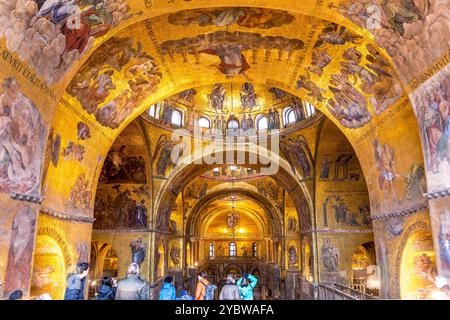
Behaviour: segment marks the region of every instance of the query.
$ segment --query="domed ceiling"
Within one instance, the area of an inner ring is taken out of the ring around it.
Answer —
[[[313,104],[326,104],[328,109],[326,113],[346,128],[357,128],[363,126],[401,96],[402,90],[389,61],[375,46],[373,42],[343,26],[312,16],[276,10],[243,7],[235,8],[196,9],[157,16],[130,26],[117,33],[99,47],[87,60],[68,86],[65,95],[70,104],[79,105],[105,128],[115,129],[121,127],[154,102],[164,99],[176,92],[195,88],[194,105],[214,114],[219,109],[228,113],[251,111],[256,113],[274,100],[270,88],[279,88],[297,95]],[[242,110],[242,101],[247,110]]]

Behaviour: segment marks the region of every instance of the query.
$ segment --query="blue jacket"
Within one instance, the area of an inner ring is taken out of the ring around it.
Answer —
[[[240,295],[241,296],[243,300],[253,300],[253,290],[255,287],[257,283],[257,278],[252,275],[249,274],[248,276],[248,280],[252,282],[248,283],[248,286],[241,286],[241,285],[243,278],[242,276],[237,282],[237,285],[239,289]]]
[[[170,283],[164,283],[164,284],[161,290],[160,291],[159,300],[176,300],[176,290],[174,286]]]
[[[68,276],[67,281],[67,285],[65,293],[64,300],[84,300],[84,293],[85,283],[86,277],[80,279],[77,274],[73,273]]]
[[[101,285],[98,289],[98,295],[96,296],[96,300],[114,300],[114,290],[111,286],[105,285]]]

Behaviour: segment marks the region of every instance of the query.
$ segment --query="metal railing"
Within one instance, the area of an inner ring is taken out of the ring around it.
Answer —
[[[377,297],[368,294],[360,291],[358,291],[346,286],[334,283],[327,284],[325,283],[319,283],[317,286],[317,295],[314,296],[319,300],[377,300]]]

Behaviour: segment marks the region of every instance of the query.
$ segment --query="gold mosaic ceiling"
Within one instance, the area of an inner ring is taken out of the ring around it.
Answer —
[[[66,90],[67,100],[79,105],[105,127],[113,129],[121,128],[137,115],[144,111],[150,104],[187,89],[220,83],[233,83],[236,95],[244,82],[250,82],[257,86],[276,87],[295,94],[314,104],[325,104],[328,108],[327,114],[348,128],[357,128],[365,125],[377,114],[399,98],[402,91],[388,60],[370,41],[342,26],[311,16],[274,10],[253,8],[227,8],[189,10],[158,16],[132,25],[117,33],[101,46],[89,58]],[[356,106],[349,115],[342,109],[342,105],[351,102]],[[89,93],[89,87],[98,88],[102,80],[101,92]],[[97,84],[86,84],[96,78]]]

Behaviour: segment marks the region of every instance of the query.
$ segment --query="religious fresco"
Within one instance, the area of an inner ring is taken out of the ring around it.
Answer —
[[[294,16],[284,11],[260,8],[239,7],[235,8],[219,8],[183,11],[168,15],[168,22],[175,25],[186,26],[198,25],[199,26],[207,26],[214,25],[218,27],[230,26],[236,24],[241,27],[247,28],[268,29],[274,28],[289,24],[296,19]]]
[[[21,87],[15,77],[3,78],[2,85],[2,92],[0,96],[1,115],[0,116],[0,129],[1,133],[0,142],[1,146],[0,153],[1,162],[0,167],[0,192],[15,192],[35,194],[39,193],[40,186],[41,162],[44,157],[46,136],[47,132],[46,127],[39,110],[32,100],[23,94]]]
[[[180,245],[179,241],[171,241],[169,244],[169,258],[170,256],[169,268],[174,269],[180,269],[181,265],[181,252]]]
[[[379,174],[378,179],[378,189],[383,192],[384,201],[392,201],[398,203],[404,200],[410,200],[419,196],[425,191],[425,179],[424,168],[422,164],[417,164],[413,163],[409,172],[402,173],[397,170],[395,164],[395,151],[393,147],[386,143],[381,143],[377,138],[373,141],[374,157],[377,165],[377,169]],[[404,187],[404,197],[397,195],[396,187],[397,181]]]
[[[264,197],[269,198],[281,211],[283,207],[283,195],[284,191],[282,187],[281,187],[275,182],[271,179],[262,179],[257,182],[256,181],[256,186],[259,193],[261,193]]]
[[[305,137],[301,135],[297,135],[296,137],[290,137],[282,136],[280,142],[280,150],[290,165],[293,172],[297,172],[302,178],[309,178],[313,174],[314,162],[308,143],[305,138]]]
[[[340,225],[356,227],[371,227],[370,213],[370,209],[367,200],[367,194],[362,197],[363,199],[361,203],[356,205],[352,203],[351,206],[355,206],[355,209],[349,208],[350,204],[346,201],[344,197],[340,195],[330,195],[326,197],[322,205],[323,207],[324,225],[328,227],[329,221],[333,217],[333,221],[336,225]],[[354,195],[352,201],[354,201]]]
[[[43,168],[42,181],[42,189],[45,190],[47,183],[47,174],[50,164],[52,164],[54,168],[57,168],[59,160],[61,147],[61,135],[55,132],[54,128],[50,128],[45,151],[45,155]]]
[[[334,8],[340,13],[358,25],[369,30],[374,35],[377,42],[380,46],[384,47],[393,60],[398,70],[399,75],[403,82],[408,83],[421,73],[433,62],[442,56],[448,48],[450,24],[447,17],[449,12],[448,3],[442,0],[412,1],[394,1],[370,0],[356,1],[345,0],[338,3],[331,3],[329,7]]]
[[[80,173],[77,177],[70,190],[67,207],[75,211],[89,212],[91,208],[93,193],[93,181],[88,180],[85,173]]]
[[[222,167],[217,167],[202,174],[201,177],[210,179],[219,180],[229,181],[235,178],[242,180],[247,179],[249,180],[261,176],[260,170],[251,168],[247,168],[243,166],[233,166],[235,167],[227,166],[220,166]]]
[[[398,100],[402,93],[402,88],[388,60],[371,44],[365,44],[361,37],[353,34],[345,28],[334,24],[330,24],[321,31],[311,56],[310,64],[299,77],[297,83],[297,89],[305,90],[308,96],[319,102],[325,102],[328,110],[344,127],[353,129],[363,127],[372,120],[372,111],[377,115]],[[329,80],[327,88],[320,85],[327,77]],[[341,57],[339,64],[335,63],[337,55]],[[333,50],[333,58],[328,54]],[[368,109],[370,104],[373,110]],[[334,72],[339,69],[339,73]]]
[[[115,130],[148,95],[157,91],[162,75],[155,61],[150,55],[143,51],[142,43],[130,37],[113,37],[99,47],[89,58],[72,80],[67,89],[67,93],[76,98],[87,113],[95,115],[96,120],[102,125]],[[115,80],[119,80],[120,84]]]
[[[140,155],[129,155],[125,144],[120,146],[121,147],[115,146],[109,151],[102,168],[100,175],[100,182],[105,183],[146,183],[147,180],[146,165],[144,157]]]
[[[332,143],[326,141],[326,136],[323,137],[323,142],[319,141],[319,148],[318,159],[322,165],[315,170],[319,175],[316,192],[318,221],[325,227],[338,228],[354,227],[359,228],[371,228],[370,209],[367,187],[356,155],[350,146],[345,141],[343,136],[335,131],[335,127],[329,123],[330,128],[325,131],[327,135],[331,135],[336,134]],[[333,162],[329,159],[335,159]]]
[[[65,270],[66,264],[64,255],[57,241],[48,235],[41,235],[36,238],[36,249],[34,253],[33,266],[33,272],[31,280],[31,295],[36,296],[46,293],[51,295],[52,299],[56,300],[63,299],[64,295],[66,278]]]
[[[410,95],[414,108],[419,126],[420,134],[422,141],[424,157],[426,161],[426,168],[428,179],[428,185],[430,189],[440,188],[449,186],[447,176],[450,171],[450,139],[449,141],[450,130],[450,66],[447,66],[422,85]]]
[[[123,228],[140,229],[148,229],[148,224],[149,214],[147,209],[150,205],[149,200],[149,188],[144,185],[122,184],[103,184],[98,186],[94,207],[94,215],[96,219],[94,226],[95,229],[119,229]]]
[[[197,64],[200,63],[201,54],[212,55],[220,59],[220,63],[214,67],[228,78],[241,75],[248,80],[250,80],[246,73],[251,68],[251,64],[247,60],[243,53],[247,51],[260,49],[265,50],[279,50],[280,54],[283,52],[288,52],[288,60],[297,51],[303,50],[304,42],[301,40],[282,37],[275,37],[265,36],[259,33],[243,32],[218,31],[189,38],[185,38],[177,40],[169,40],[161,43],[160,46],[164,55],[168,55],[171,61],[173,61],[175,54],[182,55],[184,62],[188,62],[187,55],[193,55]]]
[[[176,166],[182,155],[187,143],[183,142],[183,136],[177,137],[173,136],[170,141],[166,134],[162,134],[159,138],[156,147],[155,151],[153,156],[152,163],[155,163],[155,172],[157,176],[166,176],[168,168],[172,168]]]
[[[401,296],[404,299],[428,299],[432,298],[431,294],[435,288],[435,281],[437,276],[436,265],[436,261],[431,234],[418,232],[412,235],[410,238],[403,251],[402,257],[400,286]]]
[[[6,269],[5,274],[5,280],[3,288],[4,296],[8,295],[13,291],[19,289],[28,292],[30,278],[31,276],[32,259],[34,246],[36,225],[36,209],[32,206],[26,205],[18,209],[13,219],[11,229],[10,244]]]
[[[126,0],[102,0],[95,3],[91,1],[47,1],[14,0],[3,3],[0,10],[0,37],[6,37],[6,44],[9,51],[17,52],[21,60],[28,62],[36,71],[38,75],[44,78],[50,85],[60,81],[73,66],[93,45],[94,40],[105,35],[114,27],[123,21],[132,17],[135,13],[130,13],[130,7]],[[80,16],[77,16],[73,8],[74,2],[78,5]]]

